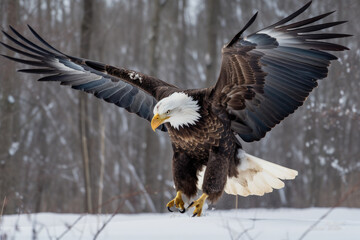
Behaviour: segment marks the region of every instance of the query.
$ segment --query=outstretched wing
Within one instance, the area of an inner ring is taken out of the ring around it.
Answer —
[[[256,13],[246,25],[222,50],[222,61],[221,70],[218,81],[213,89],[212,100],[213,104],[225,108],[231,119],[231,127],[245,141],[249,142],[259,140],[277,124],[303,104],[309,94],[317,85],[317,80],[327,77],[330,61],[338,58],[324,51],[341,51],[348,48],[333,43],[325,42],[320,40],[345,37],[351,35],[330,33],[312,33],[316,31],[344,23],[344,22],[332,22],[307,26],[327,16],[332,12],[290,24],[285,24],[306,10],[312,2],[308,2],[304,7],[282,20],[258,32],[242,38],[241,35],[245,29],[251,25],[256,17]]]
[[[16,58],[4,55],[3,56],[11,60],[35,67],[31,69],[25,69],[17,70],[20,72],[42,74],[49,75],[39,79],[39,81],[57,81],[64,85],[70,85],[72,88],[94,94],[95,96],[125,109],[130,112],[150,121],[153,116],[153,109],[159,99],[164,96],[164,92],[177,88],[161,80],[138,72],[123,68],[119,68],[85,59],[69,56],[59,51],[50,45],[43,39],[29,26],[28,27],[33,34],[46,48],[41,47],[27,39],[10,26],[12,31],[18,38],[18,40],[3,31],[6,37],[20,48],[16,48],[1,42],[3,46],[19,54],[30,58],[31,60]],[[166,127],[162,125],[161,130],[166,131]]]

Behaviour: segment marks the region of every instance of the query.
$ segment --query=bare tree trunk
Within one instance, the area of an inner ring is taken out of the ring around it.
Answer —
[[[14,77],[15,69],[15,64],[11,62],[6,65],[6,68],[1,67],[1,76],[3,81],[0,82],[0,117],[1,115],[0,131],[1,135],[0,140],[0,176],[4,176],[11,175],[7,178],[0,178],[0,198],[8,197],[10,200],[9,195],[14,195],[14,189],[12,186],[17,183],[21,179],[18,175],[18,170],[22,165],[21,156],[16,155],[20,146],[19,137],[20,130],[19,125],[20,119],[18,114],[19,106],[18,96],[20,95],[20,90],[18,82],[19,80]],[[19,0],[9,0],[3,3],[7,5],[6,16],[7,25],[8,24],[16,27],[19,16]],[[6,55],[13,56],[13,53],[9,50],[7,50]],[[16,205],[15,201],[8,201],[8,205]]]
[[[179,67],[177,68],[176,75],[176,81],[180,81],[185,83],[183,87],[188,87],[192,84],[190,84],[189,79],[187,79],[186,63],[186,56],[187,42],[188,40],[187,36],[187,32],[186,17],[185,12],[187,5],[187,0],[184,0],[181,2],[181,6],[179,10],[180,22],[180,24],[178,24],[177,34],[178,34],[179,43],[177,47],[177,51],[178,63]]]
[[[157,174],[159,171],[158,165],[159,161],[158,157],[159,155],[159,141],[157,137],[148,125],[145,127],[146,135],[145,163],[145,185],[150,192],[151,193],[155,192],[157,185]],[[152,76],[156,75],[158,71],[158,67],[159,57],[157,51],[159,30],[160,18],[161,11],[162,5],[160,0],[157,0],[153,2],[153,13],[151,21],[151,36],[149,44],[149,71]],[[159,206],[155,198],[155,206]]]
[[[216,82],[216,74],[217,70],[216,65],[218,58],[218,54],[217,54],[219,50],[217,46],[217,38],[219,26],[218,22],[218,18],[220,6],[220,1],[216,0],[210,0],[206,2],[207,27],[207,51],[205,56],[206,66],[206,78],[208,87]]]
[[[87,124],[86,119],[88,115],[87,106],[87,95],[81,91],[79,94],[79,121],[80,127],[81,145],[83,161],[84,172],[85,192],[85,212],[93,212],[91,193],[90,168],[90,165],[88,143]],[[90,54],[91,33],[92,33],[91,27],[93,19],[93,10],[94,0],[83,0],[83,16],[81,28],[80,54],[84,58],[88,58]]]
[[[154,5],[153,13],[151,21],[151,36],[149,44],[150,45],[149,50],[149,70],[150,75],[155,75],[158,71],[159,56],[157,50],[159,33],[160,17],[162,5],[160,0],[155,0],[153,5]]]
[[[100,170],[99,183],[98,202],[98,213],[101,214],[102,210],[102,206],[104,182],[104,178],[105,160],[105,127],[102,113],[100,104],[99,106],[98,104],[99,125],[100,135]]]

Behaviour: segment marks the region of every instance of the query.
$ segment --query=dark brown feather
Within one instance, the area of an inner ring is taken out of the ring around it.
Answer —
[[[209,195],[209,200],[214,202],[221,196],[226,182],[227,176],[237,176],[236,166],[240,163],[236,157],[237,149],[242,148],[236,139],[230,127],[230,120],[224,108],[213,106],[209,100],[211,93],[210,89],[201,89],[199,90],[189,90],[183,91],[199,103],[201,117],[196,124],[176,129],[167,124],[167,128],[171,139],[174,153],[173,166],[174,181],[177,190],[190,197],[196,195],[197,173],[205,166],[207,166],[205,177],[202,188],[204,193]]]

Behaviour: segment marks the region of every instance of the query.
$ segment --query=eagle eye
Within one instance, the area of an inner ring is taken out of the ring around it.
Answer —
[[[166,114],[170,114],[171,110],[167,110],[166,113]]]

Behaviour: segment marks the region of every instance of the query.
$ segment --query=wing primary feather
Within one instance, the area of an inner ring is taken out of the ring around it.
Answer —
[[[41,82],[44,81],[59,81],[59,76],[60,78],[61,74],[55,74],[57,75],[52,75],[43,77],[39,79],[37,80]]]
[[[111,88],[106,89],[102,91],[97,92],[96,91],[94,95],[99,98],[105,99],[109,98],[117,92],[119,91],[119,89],[115,87],[111,87]],[[125,84],[123,88],[127,86]]]
[[[16,70],[19,72],[35,74],[55,74],[59,72],[56,70],[44,68],[40,68],[38,69],[24,69]]]
[[[28,44],[32,46],[45,53],[52,55],[54,55],[54,53],[47,50],[37,45],[30,41],[18,32],[11,26],[9,26],[12,31],[21,39]]]
[[[39,51],[24,44],[19,41],[11,36],[7,33],[4,31],[2,31],[3,34],[14,43],[30,51],[39,55],[43,55],[48,56],[49,54],[42,52]]]
[[[303,33],[317,31],[328,28],[348,22],[346,21],[334,21],[336,22],[331,22],[320,24],[309,26],[308,27],[296,28],[288,30],[286,30],[290,32]]]
[[[311,48],[319,50],[332,51],[339,51],[348,50],[350,49],[346,47],[338,44],[326,42],[312,41],[307,41],[301,45],[303,46],[301,47]]]
[[[305,63],[309,64],[313,66],[320,67],[328,67],[329,63],[329,61],[327,60],[325,60],[309,57],[305,55],[300,58],[296,55],[291,53],[291,52],[282,51],[274,50],[275,51],[268,52],[264,51],[267,55],[285,59],[285,60],[292,61],[297,61],[301,63]]]
[[[5,57],[13,61],[15,61],[21,63],[30,65],[35,66],[44,66],[44,63],[37,61],[25,60],[17,58],[11,57],[12,56],[2,55],[1,53],[1,56]]]
[[[286,61],[275,57],[271,58],[267,58],[269,57],[261,59],[262,64],[267,64],[267,66],[262,67],[268,69],[268,73],[272,72],[271,68],[276,68],[273,70],[284,72],[287,74],[292,75],[296,77],[300,74],[302,75],[303,81],[311,79],[312,81],[317,79],[326,77],[327,71],[326,72],[324,76],[324,67],[313,67],[312,69],[308,69],[306,68],[306,64],[302,64],[301,62],[291,62],[290,59],[287,63]]]
[[[336,11],[332,11],[330,12],[316,16],[316,17],[309,18],[301,21],[286,25],[282,26],[276,27],[277,30],[288,29],[295,28],[307,25],[317,21],[326,17],[335,12]]]
[[[63,74],[61,77],[60,76],[58,81],[61,81],[61,84],[64,85],[68,85],[75,86],[83,84],[89,82],[98,80],[102,78],[103,77],[93,74],[73,74],[69,73],[71,74]]]
[[[73,87],[74,89],[79,90],[83,90],[87,92],[92,92],[93,89],[100,86],[100,85],[104,84],[107,80],[104,78],[97,80],[82,84],[74,86]]]
[[[298,37],[300,38],[316,40],[331,39],[335,38],[339,38],[350,37],[354,35],[346,34],[328,33],[323,33],[321,34],[300,34]]]
[[[296,55],[300,57],[303,57],[304,55],[308,57],[324,60],[336,60],[337,58],[337,57],[329,53],[316,50],[312,49],[304,49],[298,48],[291,46],[279,46],[277,49],[277,51],[288,52]]]
[[[226,46],[226,48],[229,48],[230,47],[239,40],[242,34],[255,20],[257,16],[258,12],[256,12],[253,16],[247,23],[235,36]]]
[[[283,24],[293,19],[299,15],[303,12],[311,5],[312,1],[310,1],[301,8],[287,17],[281,20],[276,23],[269,26],[263,29],[262,30],[274,28],[275,27]]]
[[[44,60],[44,57],[28,53],[29,52],[25,52],[19,49],[13,47],[2,42],[0,42],[0,44],[1,44],[5,47],[13,51],[25,56],[39,60]]]
[[[93,93],[103,91],[107,89],[112,88],[113,86],[110,80],[107,81],[101,84],[97,85],[93,85],[91,86],[86,89],[87,92],[91,92]]]
[[[65,55],[66,57],[66,55],[55,48],[45,41],[30,25],[27,25],[30,30],[34,36],[46,46],[62,55]],[[44,50],[46,51],[45,48]],[[41,49],[43,49],[42,47]]]

